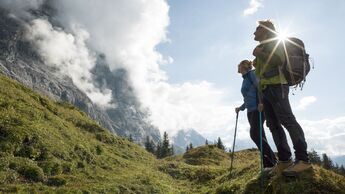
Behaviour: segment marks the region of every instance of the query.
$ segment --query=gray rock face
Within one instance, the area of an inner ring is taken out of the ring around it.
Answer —
[[[105,110],[95,105],[88,97],[88,96],[75,86],[70,78],[61,76],[55,73],[58,70],[44,64],[39,55],[32,44],[24,39],[24,29],[25,21],[14,18],[5,10],[0,7],[0,70],[6,75],[18,81],[31,88],[57,100],[66,101],[76,106],[85,112],[92,118],[97,121],[104,127],[121,136],[127,136],[132,135],[133,139],[140,143],[148,136],[157,142],[160,138],[160,134],[158,129],[151,125],[148,119],[148,114],[144,111],[140,110],[140,105],[134,94],[132,89],[129,84],[126,71],[122,69],[111,73],[103,57],[100,57],[93,72],[95,81],[100,85],[106,83],[105,87],[112,90],[113,99],[117,107]],[[34,14],[38,17],[45,12],[37,12]]]
[[[116,131],[116,133],[127,137],[131,134],[134,140],[142,140],[148,136],[155,142],[158,142],[160,139],[160,134],[158,129],[150,124],[148,117],[149,114],[147,110],[142,110],[138,101],[130,84],[129,84],[127,71],[123,69],[118,69],[114,72],[110,71],[109,67],[106,63],[104,55],[99,55],[96,66],[93,70],[94,79],[99,88],[104,87],[112,91],[113,100],[116,105],[116,108],[108,108],[106,111],[107,115],[111,118],[113,122],[117,123],[121,128],[121,129]],[[130,129],[131,130],[121,130],[122,129]]]
[[[185,150],[187,146],[191,143],[192,143],[193,147],[197,147],[205,144],[206,140],[203,136],[193,129],[188,129],[190,130],[179,130],[178,132],[172,139],[173,142],[175,147],[176,147],[175,150],[176,153],[184,153]]]

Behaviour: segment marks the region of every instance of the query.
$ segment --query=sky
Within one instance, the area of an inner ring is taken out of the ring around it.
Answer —
[[[314,149],[318,152],[330,155],[345,155],[345,92],[343,88],[345,67],[341,64],[343,55],[345,27],[341,24],[345,17],[345,1],[339,0],[326,1],[320,0],[297,1],[249,0],[236,1],[232,0],[104,0],[66,0],[52,1],[57,11],[56,20],[62,26],[55,26],[45,18],[36,18],[31,16],[28,10],[38,8],[46,0],[1,0],[0,5],[10,10],[14,17],[24,18],[27,22],[26,39],[34,43],[46,65],[57,67],[62,75],[71,77],[76,86],[86,93],[94,103],[105,109],[114,106],[110,89],[96,87],[92,78],[91,70],[95,65],[97,53],[104,53],[110,69],[125,68],[129,73],[129,81],[133,84],[134,90],[143,108],[149,108],[151,122],[158,127],[162,133],[166,130],[171,137],[179,130],[194,129],[211,141],[220,137],[229,149],[232,145],[235,123],[235,108],[244,102],[240,92],[242,78],[237,72],[237,64],[244,59],[253,59],[252,52],[257,43],[253,39],[253,33],[259,20],[271,19],[275,24],[278,31],[285,31],[288,35],[297,37],[303,40],[312,60],[314,67],[309,74],[303,90],[291,91],[290,100],[295,115],[304,130],[309,150]],[[239,114],[238,132],[236,150],[254,147],[249,135],[249,125],[244,111]],[[276,150],[268,129],[266,129],[272,148]]]
[[[192,0],[184,1],[168,0],[170,23],[167,34],[169,42],[158,45],[157,50],[165,56],[170,56],[174,62],[163,67],[169,77],[168,84],[180,84],[187,82],[207,81],[213,85],[214,89],[225,92],[223,106],[238,106],[242,101],[240,90],[242,78],[237,72],[237,64],[244,59],[253,59],[252,51],[257,43],[253,39],[253,33],[259,20],[271,19],[275,24],[278,31],[285,31],[288,35],[297,37],[303,40],[310,55],[314,68],[307,77],[307,81],[302,91],[296,89],[289,97],[295,116],[304,129],[309,151],[312,147],[320,153],[325,152],[332,155],[345,155],[345,149],[345,90],[343,86],[345,67],[341,64],[345,43],[345,27],[341,24],[345,17],[345,2],[340,0],[326,1],[301,1],[293,0],[289,1],[257,0],[238,1],[224,0],[209,1],[205,0]],[[233,138],[234,126],[234,119],[228,122],[229,127],[222,129],[208,129],[199,131],[208,138],[214,138],[218,135],[225,140],[226,144],[230,147]],[[246,112],[241,112],[239,123],[239,149],[254,146],[249,137],[249,125],[246,119]],[[235,114],[231,108],[228,116],[234,118]],[[270,135],[268,128],[265,133]]]

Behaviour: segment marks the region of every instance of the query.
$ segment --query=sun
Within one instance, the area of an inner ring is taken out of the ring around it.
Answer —
[[[277,34],[277,37],[280,42],[282,41],[283,42],[287,40],[288,38],[288,34],[285,32],[281,32]]]

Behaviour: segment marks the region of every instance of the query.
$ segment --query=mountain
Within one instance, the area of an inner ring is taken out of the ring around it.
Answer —
[[[102,108],[93,103],[88,96],[75,85],[71,78],[59,74],[57,69],[46,64],[33,44],[25,38],[26,28],[29,21],[16,17],[8,11],[0,7],[0,69],[5,75],[14,79],[33,89],[42,93],[56,100],[67,102],[72,104],[84,111],[93,119],[108,130],[121,136],[127,136],[131,135],[135,141],[141,143],[148,135],[155,142],[159,141],[160,137],[159,130],[149,122],[148,111],[142,109],[128,80],[128,76],[125,69],[119,69],[111,71],[105,61],[105,56],[101,54],[97,57],[97,61],[93,71],[94,80],[98,85],[111,90],[113,101],[117,107],[106,108]],[[40,9],[31,11],[34,18],[49,18],[56,27],[63,29],[57,22],[53,22],[54,9],[50,7],[46,2]]]
[[[175,153],[181,154],[179,153],[184,153],[187,146],[191,143],[192,143],[193,147],[197,147],[205,144],[206,140],[204,137],[195,130],[193,129],[190,129],[186,130],[179,130],[176,135],[172,137],[172,142],[174,145]]]
[[[340,167],[341,165],[345,166],[345,155],[341,155],[339,156],[335,156],[331,157],[335,165],[337,163]]]
[[[134,193],[149,194],[153,193],[162,194],[168,193],[181,194],[214,193],[218,194],[225,193],[299,193],[303,194],[312,193],[344,193],[345,187],[345,177],[316,166],[311,170],[303,173],[298,177],[289,179],[279,176],[264,180],[264,186],[260,190],[259,161],[259,153],[256,149],[246,150],[235,152],[233,173],[229,173],[230,158],[229,154],[213,145],[199,147],[192,149],[181,155],[174,156],[159,160],[139,146],[111,133],[89,118],[86,114],[70,104],[52,100],[46,96],[41,95],[11,79],[4,76],[0,72],[0,193],[114,193],[129,194]]]

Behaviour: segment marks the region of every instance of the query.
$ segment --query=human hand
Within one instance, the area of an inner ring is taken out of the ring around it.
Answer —
[[[237,114],[240,110],[240,108],[238,107],[237,108],[236,106],[235,111]]]
[[[262,103],[259,103],[258,106],[258,111],[261,112],[263,111],[264,107]]]

